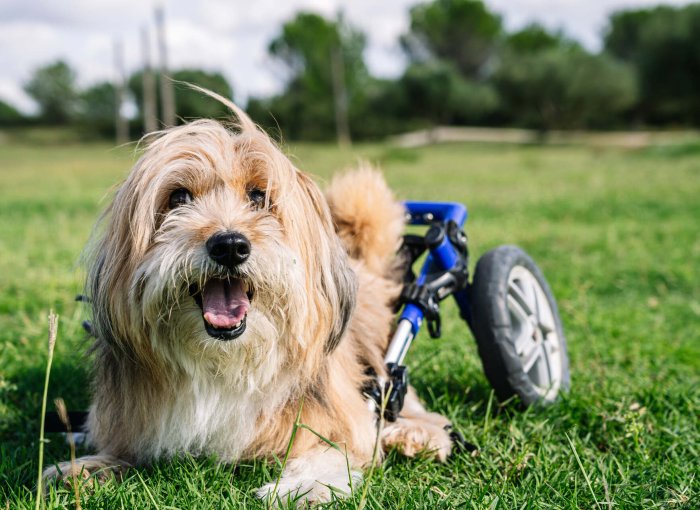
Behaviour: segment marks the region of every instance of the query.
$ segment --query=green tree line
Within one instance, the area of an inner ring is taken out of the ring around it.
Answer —
[[[403,74],[394,80],[372,77],[363,58],[368,40],[363,32],[339,16],[333,20],[311,12],[300,12],[284,24],[267,48],[270,56],[285,73],[284,91],[272,97],[249,99],[247,110],[256,121],[289,139],[326,140],[335,137],[339,104],[346,111],[348,128],[353,138],[366,139],[437,125],[517,126],[546,131],[554,129],[606,129],[700,125],[700,96],[696,86],[700,70],[700,4],[619,11],[610,16],[601,51],[594,54],[560,32],[535,24],[514,32],[505,30],[502,19],[480,0],[433,0],[410,9],[410,26],[399,42],[408,62]],[[40,123],[85,125],[106,135],[112,134],[116,104],[114,87],[107,82],[78,91],[74,73],[65,62],[56,62],[38,70],[24,88],[40,106]],[[176,109],[180,119],[227,116],[226,108],[186,87],[176,85]],[[201,85],[231,98],[234,92],[222,74],[190,69],[172,72],[172,79]],[[141,72],[132,75],[127,83],[138,112],[132,123],[133,135],[141,131]],[[22,117],[11,105],[0,102],[0,125],[20,122]]]

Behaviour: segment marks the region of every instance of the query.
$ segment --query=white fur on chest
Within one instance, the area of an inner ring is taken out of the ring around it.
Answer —
[[[176,387],[169,389],[161,402],[154,402],[152,423],[148,424],[144,436],[137,441],[140,447],[136,454],[143,460],[149,461],[184,453],[195,455],[212,455],[224,462],[235,462],[255,438],[260,415],[272,411],[284,403],[289,394],[291,374],[281,368],[283,362],[274,342],[259,343],[252,350],[249,343],[227,351],[216,353],[213,357],[197,359],[179,349],[175,363],[185,372]],[[271,348],[265,352],[259,346],[268,344]]]
[[[153,459],[171,456],[182,453],[188,453],[194,455],[214,455],[223,462],[233,462],[240,458],[241,454],[254,438],[257,420],[265,404],[266,396],[258,392],[244,392],[236,391],[219,381],[192,381],[191,386],[182,388],[174,395],[169,403],[156,418],[152,431],[153,437],[144,441],[147,455]]]

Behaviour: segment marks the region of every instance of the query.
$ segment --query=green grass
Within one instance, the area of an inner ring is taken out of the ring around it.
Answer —
[[[572,391],[555,406],[523,412],[488,404],[492,398],[472,339],[451,305],[445,305],[443,339],[418,338],[408,358],[412,381],[431,408],[450,416],[469,441],[480,445],[480,456],[458,455],[445,466],[392,454],[369,482],[367,506],[378,509],[428,508],[697,508],[700,500],[700,217],[700,152],[653,149],[638,152],[596,151],[587,148],[450,145],[407,150],[372,144],[343,152],[328,146],[301,145],[289,147],[297,165],[326,181],[332,170],[353,164],[359,156],[380,163],[400,198],[463,201],[470,207],[468,230],[474,262],[485,250],[502,243],[520,244],[540,263],[559,301],[571,357]],[[0,507],[32,508],[38,452],[40,402],[47,354],[46,337],[48,309],[55,309],[61,317],[48,401],[62,396],[70,409],[83,409],[89,401],[87,348],[79,325],[86,312],[72,298],[82,289],[79,255],[111,186],[124,177],[133,159],[131,151],[99,145],[0,146]],[[210,459],[183,458],[130,472],[123,484],[100,487],[89,499],[84,491],[83,508],[262,508],[253,489],[276,478],[279,466],[261,462],[227,466]],[[47,463],[69,458],[68,444],[55,435],[45,449]],[[62,489],[47,498],[49,508],[73,507],[73,493]],[[336,506],[355,509],[360,490],[354,499]]]

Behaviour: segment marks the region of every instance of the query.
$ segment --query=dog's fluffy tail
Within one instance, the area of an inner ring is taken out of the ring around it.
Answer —
[[[398,265],[397,255],[405,222],[405,212],[403,206],[397,202],[380,172],[367,163],[363,163],[356,169],[339,174],[332,181],[326,192],[326,197],[332,213],[337,232],[351,257],[364,263],[366,268],[376,274],[384,276],[392,276]]]

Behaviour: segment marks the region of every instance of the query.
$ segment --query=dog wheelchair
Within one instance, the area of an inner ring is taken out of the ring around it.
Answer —
[[[457,303],[461,317],[468,325],[476,341],[485,374],[500,402],[517,396],[523,406],[553,402],[560,392],[568,390],[570,384],[569,367],[565,338],[555,299],[542,273],[531,258],[517,246],[500,246],[484,254],[477,262],[473,278],[469,281],[469,250],[463,226],[467,218],[467,207],[458,203],[405,202],[408,224],[429,227],[423,236],[405,234],[400,254],[405,260],[404,286],[397,305],[398,318],[395,330],[384,359],[389,380],[377,380],[366,392],[378,409],[384,409],[384,419],[395,422],[402,407],[408,387],[408,373],[403,361],[412,342],[425,322],[432,338],[441,337],[440,302],[451,295]],[[426,254],[418,275],[414,274],[413,265]]]

